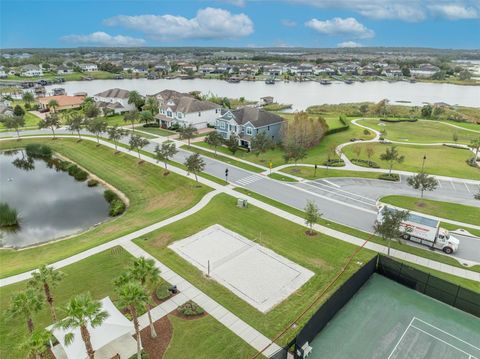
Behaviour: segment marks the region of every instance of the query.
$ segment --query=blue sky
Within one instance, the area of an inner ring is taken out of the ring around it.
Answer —
[[[0,1],[0,48],[36,47],[127,46],[232,46],[265,47],[278,46],[327,47],[378,46],[405,46],[480,49],[480,0],[286,0],[282,1],[224,0],[152,0],[144,1],[116,0],[52,1],[30,0]]]

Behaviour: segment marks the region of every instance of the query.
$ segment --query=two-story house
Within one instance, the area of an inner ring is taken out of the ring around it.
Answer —
[[[134,104],[129,104],[128,101],[130,91],[117,88],[113,88],[115,89],[110,89],[97,94],[93,98],[96,104],[100,108],[104,108],[106,107],[113,110],[115,114],[118,114],[130,111],[136,108]]]
[[[37,66],[33,65],[26,65],[21,67],[21,76],[30,77],[34,77],[43,76],[43,72],[41,68]]]
[[[154,95],[159,103],[159,113],[156,118],[160,125],[165,128],[168,128],[175,124],[182,126],[186,126],[191,125],[198,129],[206,128],[209,125],[214,127],[216,119],[221,114],[221,106],[212,102],[200,100],[189,94],[171,90],[164,90]]]
[[[233,134],[237,135],[239,139],[239,145],[249,149],[251,148],[251,141],[254,136],[261,132],[266,132],[269,138],[275,143],[281,142],[282,138],[282,127],[285,120],[280,116],[262,109],[254,107],[245,107],[235,110],[224,110],[221,116],[216,121],[216,131],[221,134],[224,139],[228,139]]]
[[[96,64],[88,63],[83,63],[85,64],[80,64],[79,66],[81,70],[87,72],[91,72],[98,71],[98,68]]]

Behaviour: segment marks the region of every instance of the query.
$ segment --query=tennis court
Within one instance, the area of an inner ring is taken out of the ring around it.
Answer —
[[[296,291],[312,277],[314,273],[267,248],[255,243],[255,239],[250,240],[220,225],[216,224],[205,229],[192,236],[173,243],[168,247],[173,251],[212,278],[223,285],[239,297],[260,311],[265,313]]]
[[[373,274],[366,283],[317,336],[310,345],[313,349],[309,358],[314,359],[326,358],[411,359],[480,359],[480,319],[408,288],[377,274]]]

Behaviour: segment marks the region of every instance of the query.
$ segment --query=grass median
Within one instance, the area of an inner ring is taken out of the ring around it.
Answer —
[[[293,166],[282,169],[280,172],[282,172],[304,178],[310,180],[318,179],[323,178],[344,177],[355,178],[360,178],[379,179],[381,172],[354,171],[348,170],[340,170],[333,168],[319,168],[318,167],[316,171],[313,167],[301,166]]]
[[[16,148],[31,143],[43,143],[51,146],[54,151],[63,155],[124,193],[129,198],[130,204],[126,211],[123,215],[80,234],[61,241],[21,250],[4,249],[0,251],[0,277],[5,277],[33,269],[44,263],[52,263],[127,234],[180,213],[191,207],[212,189],[204,185],[197,186],[194,181],[174,173],[165,176],[162,168],[146,162],[139,164],[136,158],[124,153],[117,153],[104,146],[97,146],[94,142],[85,140],[77,143],[75,139],[60,138],[55,140],[37,138],[18,141],[0,141],[0,149]]]

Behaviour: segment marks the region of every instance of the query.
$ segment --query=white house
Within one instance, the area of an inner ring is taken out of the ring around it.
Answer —
[[[410,73],[412,77],[415,77],[428,78],[432,76],[436,73],[440,71],[440,68],[436,66],[429,64],[422,64],[417,67],[418,68],[410,69]]]
[[[96,64],[88,63],[84,63],[86,64],[80,64],[79,67],[80,67],[82,71],[89,72],[98,71],[98,68]]]
[[[134,104],[129,104],[128,101],[130,91],[125,90],[117,88],[112,89],[96,94],[93,98],[98,107],[102,108],[106,107],[113,110],[115,114],[118,114],[130,111],[136,108]]]
[[[26,65],[21,68],[21,76],[30,77],[34,77],[43,76],[43,73],[42,69],[37,66],[33,65]]]
[[[203,64],[205,65],[201,65],[198,69],[199,72],[205,74],[209,74],[215,72],[216,69],[214,65],[210,64]]]
[[[216,119],[221,114],[221,106],[212,102],[199,100],[190,94],[182,93],[172,90],[165,90],[153,95],[159,102],[160,113],[156,117],[162,127],[168,128],[175,124],[182,126],[186,126],[191,125],[198,129],[206,128],[209,125],[214,127]]]

